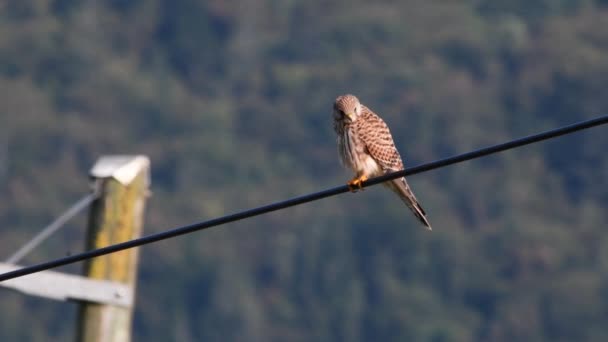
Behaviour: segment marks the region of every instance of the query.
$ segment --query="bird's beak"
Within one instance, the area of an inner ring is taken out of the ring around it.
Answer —
[[[345,113],[345,114],[351,122],[352,121],[353,121],[355,116],[353,112],[349,112]]]

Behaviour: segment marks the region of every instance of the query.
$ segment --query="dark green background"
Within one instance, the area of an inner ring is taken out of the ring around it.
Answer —
[[[408,167],[608,113],[608,2],[599,0],[338,1],[218,0],[6,0],[0,6],[0,257],[6,258],[38,230],[88,191],[87,171],[101,154],[143,153],[152,158],[152,196],[147,205],[145,230],[148,234],[341,184],[352,176],[339,165],[331,120],[331,105],[337,95],[351,91],[388,122]],[[597,128],[570,136],[411,177],[410,182],[436,230],[426,232],[397,197],[380,187],[332,198],[142,248],[134,328],[134,341],[608,341],[608,236],[606,232],[608,192],[607,128]],[[58,303],[0,290],[0,341],[70,341],[74,332],[75,305]],[[27,265],[82,251],[86,215],[81,215],[24,261]],[[80,264],[62,270],[79,271]]]

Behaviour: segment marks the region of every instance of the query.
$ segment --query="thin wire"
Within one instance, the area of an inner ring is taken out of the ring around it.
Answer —
[[[99,197],[99,195],[95,190],[94,192],[85,196],[79,200],[67,210],[44,228],[35,236],[23,246],[7,259],[6,263],[15,264],[28,254],[45,240],[61,228],[67,222],[81,211],[89,206],[93,201]]]
[[[349,191],[348,185],[343,185],[318,192],[255,208],[213,219],[173,229],[101,248],[27,267],[0,274],[0,282],[49,269],[136,247],[228,223],[294,206],[347,192]],[[515,148],[608,123],[608,116],[603,116],[598,118],[581,122],[560,128],[522,138],[444,159],[374,178],[362,183],[363,187],[374,185],[392,179],[424,172],[469,160]]]

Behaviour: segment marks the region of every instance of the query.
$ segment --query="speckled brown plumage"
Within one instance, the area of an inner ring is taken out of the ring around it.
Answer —
[[[381,118],[368,108],[360,103],[354,95],[347,94],[336,98],[334,105],[334,129],[337,134],[338,149],[343,164],[353,170],[356,176],[348,183],[353,189],[369,178],[381,175],[388,172],[403,170],[404,166],[400,155],[394,144],[393,138],[387,125]],[[404,178],[399,178],[383,184],[389,188],[397,194],[423,224],[430,229],[432,229],[424,211]]]

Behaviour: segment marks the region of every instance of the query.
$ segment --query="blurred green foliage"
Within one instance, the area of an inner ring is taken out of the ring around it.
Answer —
[[[88,190],[86,173],[97,157],[104,154],[143,153],[152,158],[154,195],[148,202],[145,231],[152,233],[343,183],[351,175],[339,166],[331,123],[331,103],[337,95],[350,91],[386,119],[409,166],[608,113],[608,1],[600,0],[341,1],[209,0],[5,0],[0,7],[0,248],[6,256]],[[608,339],[608,236],[603,234],[608,218],[608,159],[603,148],[608,142],[604,127],[413,177],[409,181],[429,214],[435,230],[428,234],[396,198],[378,187],[356,194],[336,197],[142,248],[134,334],[136,341],[370,341],[374,340],[417,341],[604,341]],[[10,341],[70,340],[74,331],[74,306],[26,297],[3,290],[0,294],[4,315],[0,323],[0,339]],[[82,250],[85,219],[81,217],[28,258],[29,264]]]

